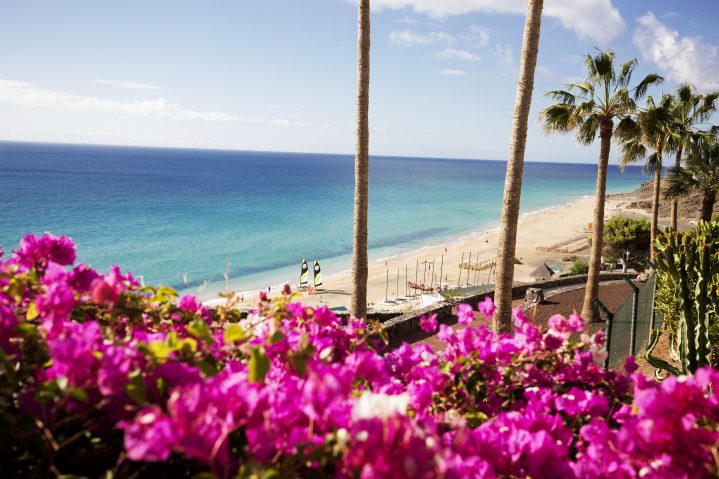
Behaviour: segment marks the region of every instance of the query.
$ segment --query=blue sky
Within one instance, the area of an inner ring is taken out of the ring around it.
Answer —
[[[0,1],[0,140],[42,141],[344,153],[353,153],[356,80],[356,4],[348,0],[218,0],[211,2],[172,0],[106,2],[94,1]],[[505,159],[508,147],[525,5],[523,0],[374,0],[372,18],[372,61],[370,100],[371,154],[384,155]],[[636,0],[546,0],[527,150],[528,161],[595,162],[599,146],[579,147],[571,137],[545,137],[536,120],[537,112],[549,102],[541,95],[583,75],[582,57],[597,47],[612,47],[621,61],[636,57],[641,61],[636,77],[653,70],[667,77],[667,83],[652,93],[672,89],[678,81],[692,81],[703,90],[719,89],[719,31],[715,28],[719,5],[716,1]]]

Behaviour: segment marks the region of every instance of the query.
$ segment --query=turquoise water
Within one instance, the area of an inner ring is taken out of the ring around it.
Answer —
[[[222,288],[224,271],[229,271],[233,288],[250,290],[297,279],[300,258],[321,260],[325,275],[348,268],[352,237],[353,157],[346,155],[89,146],[0,142],[0,201],[4,211],[0,219],[0,242],[6,251],[15,247],[21,235],[46,231],[69,235],[78,243],[78,260],[104,271],[114,262],[142,277],[149,283],[194,288],[206,281],[214,282],[205,295]],[[370,169],[369,246],[372,259],[418,248],[431,242],[442,242],[471,231],[494,227],[498,223],[505,169],[505,162],[415,158],[372,157]],[[527,162],[525,168],[521,211],[527,212],[561,204],[581,196],[594,194],[596,165]],[[630,191],[646,179],[639,168],[627,168],[623,174],[613,165],[608,174],[608,192]]]

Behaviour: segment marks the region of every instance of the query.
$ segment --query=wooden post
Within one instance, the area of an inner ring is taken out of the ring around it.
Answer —
[[[408,291],[408,274],[407,276],[408,268],[406,263],[405,265],[405,297],[409,296]]]
[[[442,279],[443,269],[443,253],[441,256],[441,264],[439,280],[440,282],[440,290],[441,288]]]
[[[418,280],[418,259],[416,264],[415,281],[415,285],[417,284]],[[417,292],[416,287],[415,288],[414,294],[416,297]]]
[[[389,300],[388,299],[388,272],[389,270],[387,268],[386,273],[386,297],[385,301]]]
[[[469,278],[470,270],[469,268],[471,265],[472,252],[470,251],[469,255],[468,266],[468,271],[466,285],[469,286]]]
[[[457,286],[459,289],[461,286],[461,274],[462,266],[464,258],[464,253],[463,251],[462,256],[459,266],[459,272]]]
[[[400,296],[399,295],[399,282],[400,268],[398,267],[396,282],[396,297]]]

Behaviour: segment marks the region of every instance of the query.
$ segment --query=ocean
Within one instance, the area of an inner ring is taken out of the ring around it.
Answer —
[[[209,297],[225,287],[225,273],[230,277],[230,288],[246,291],[290,281],[296,283],[301,257],[321,262],[324,276],[349,268],[352,243],[353,199],[353,157],[349,155],[151,148],[30,143],[0,142],[0,243],[8,254],[24,234],[50,232],[71,236],[78,246],[78,260],[105,272],[112,263],[143,277],[145,282],[193,290],[206,283],[202,296]],[[369,251],[371,261],[451,240],[475,231],[497,227],[506,165],[503,161],[392,157],[372,156],[370,162]],[[596,165],[526,162],[521,206],[523,214],[558,205],[595,192]],[[617,166],[609,166],[607,192],[630,191],[647,179],[638,167],[629,167],[622,173]]]

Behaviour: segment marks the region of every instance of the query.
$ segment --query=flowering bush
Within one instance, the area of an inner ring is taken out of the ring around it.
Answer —
[[[261,299],[257,312],[244,319],[230,309],[207,310],[192,296],[179,297],[171,288],[140,287],[132,275],[114,266],[104,275],[75,262],[75,247],[67,237],[27,236],[7,260],[0,257],[0,468],[6,477],[72,474],[93,477],[187,476],[204,472],[219,477],[456,478],[475,477],[592,478],[607,477],[684,478],[713,477],[717,474],[719,407],[719,372],[705,368],[693,377],[670,378],[658,384],[632,372],[636,367],[630,357],[624,371],[604,371],[597,365],[604,353],[602,333],[589,337],[579,316],[552,317],[545,332],[518,312],[513,335],[496,335],[483,326],[455,330],[431,317],[421,320],[422,328],[437,334],[447,344],[444,352],[435,354],[425,345],[406,345],[386,352],[380,327],[361,320],[342,321],[325,308],[309,308],[293,302],[288,290],[282,300]],[[459,309],[461,323],[470,323],[474,314],[465,307]],[[490,300],[478,306],[488,316],[494,311]]]

